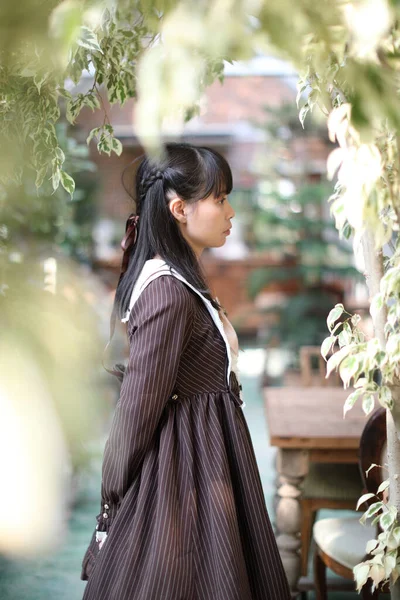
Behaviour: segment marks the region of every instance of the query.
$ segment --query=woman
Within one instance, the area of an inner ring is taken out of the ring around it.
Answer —
[[[139,167],[136,178],[137,216],[127,223],[129,264],[117,287],[115,306],[122,321],[127,323],[130,354],[103,459],[100,513],[97,517],[97,527],[84,558],[81,579],[88,580],[83,598],[88,600],[288,600],[290,594],[267,512],[252,442],[242,409],[243,403],[235,370],[238,347],[236,334],[208,289],[198,261],[205,247],[223,246],[235,214],[227,198],[232,188],[232,175],[226,160],[214,150],[183,144],[166,144],[163,158],[156,164],[145,158]]]

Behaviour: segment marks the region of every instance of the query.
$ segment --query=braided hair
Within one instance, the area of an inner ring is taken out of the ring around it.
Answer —
[[[168,205],[171,194],[176,194],[188,204],[192,204],[213,194],[218,197],[222,192],[229,194],[232,188],[232,174],[229,165],[224,157],[213,149],[184,143],[168,143],[164,146],[162,157],[156,161],[145,155],[138,168],[135,179],[135,193],[136,213],[140,218],[137,225],[138,237],[130,252],[128,267],[117,288],[115,300],[119,317],[123,318],[128,308],[133,287],[146,261],[158,255],[207,298],[217,310],[221,309],[219,302],[212,297],[200,264],[193,249],[184,237]]]
[[[139,186],[140,191],[139,196],[137,200],[138,207],[137,208],[141,206],[145,198],[147,193],[154,183],[158,180],[163,180],[163,173],[157,168],[154,172],[150,172],[144,180],[140,181]],[[137,209],[137,214],[140,214]]]

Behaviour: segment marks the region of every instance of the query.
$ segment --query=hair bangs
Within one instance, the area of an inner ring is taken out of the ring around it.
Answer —
[[[232,174],[230,167],[228,163],[223,156],[214,152],[211,148],[203,147],[198,148],[202,160],[205,179],[205,182],[201,194],[204,199],[212,195],[218,197],[224,194],[229,194],[232,190],[233,185]]]

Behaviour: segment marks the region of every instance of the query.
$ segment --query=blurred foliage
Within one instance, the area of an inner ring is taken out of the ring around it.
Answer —
[[[346,279],[361,280],[362,276],[352,265],[352,248],[339,239],[333,224],[323,217],[323,209],[326,204],[328,185],[305,184],[289,198],[275,193],[268,195],[269,208],[260,209],[256,224],[257,237],[259,241],[258,249],[268,251],[278,264],[258,269],[252,272],[248,282],[249,293],[253,298],[269,286],[286,289],[285,298],[278,304],[268,307],[264,312],[268,324],[266,328],[267,336],[262,340],[264,344],[282,345],[289,350],[294,358],[294,365],[298,360],[300,347],[304,345],[320,345],[325,336],[326,328],[326,316],[333,304],[342,299]],[[271,315],[276,315],[277,319],[270,319]]]
[[[57,122],[56,129],[59,142],[59,149],[65,157],[65,164],[76,180],[76,187],[73,199],[69,199],[62,187],[53,192],[51,182],[45,181],[39,191],[35,185],[35,173],[27,167],[21,184],[3,188],[0,209],[0,215],[3,231],[3,260],[7,260],[7,253],[17,252],[23,255],[25,250],[28,254],[31,241],[42,242],[42,249],[46,246],[50,249],[56,246],[62,248],[64,253],[84,262],[90,262],[93,242],[92,231],[97,213],[95,202],[96,180],[94,176],[97,168],[94,162],[89,159],[89,151],[86,145],[78,142],[73,138],[68,130],[68,124],[64,121]]]
[[[82,268],[69,260],[68,256],[84,263],[90,263],[92,240],[92,227],[96,214],[94,199],[95,181],[92,176],[96,168],[90,159],[87,146],[76,142],[68,133],[67,123],[60,121],[56,127],[60,149],[66,157],[65,161],[77,182],[74,199],[69,199],[63,189],[54,190],[48,181],[38,191],[35,185],[35,173],[26,168],[22,184],[3,188],[0,207],[0,317],[3,343],[10,346],[10,362],[21,358],[21,374],[24,370],[23,359],[37,370],[39,384],[45,386],[54,403],[65,437],[66,445],[74,468],[84,463],[83,432],[88,435],[93,424],[95,399],[98,403],[98,372],[101,359],[95,308],[97,300],[93,295],[89,277],[78,274]],[[20,402],[29,402],[29,392]],[[33,382],[26,380],[27,390]],[[45,266],[50,257],[51,265]],[[80,415],[78,407],[84,407]]]
[[[159,142],[161,129],[171,119],[178,123],[196,113],[202,90],[217,77],[222,78],[224,60],[247,59],[259,52],[277,52],[298,67],[302,74],[300,88],[309,92],[301,113],[301,121],[316,104],[327,114],[343,97],[352,103],[352,119],[365,139],[371,139],[376,122],[387,118],[390,126],[397,126],[399,118],[397,86],[398,51],[397,4],[375,3],[374,25],[363,38],[361,2],[322,2],[282,0],[278,3],[249,0],[210,0],[195,4],[187,0],[72,0],[41,2],[37,0],[22,0],[16,5],[9,4],[0,8],[1,35],[0,48],[0,135],[3,146],[9,150],[2,154],[0,168],[3,181],[20,180],[22,164],[29,163],[36,172],[38,186],[50,175],[55,190],[60,183],[72,194],[73,185],[58,149],[58,140],[54,126],[60,117],[59,98],[65,97],[68,118],[72,123],[85,105],[93,109],[101,107],[99,87],[103,86],[111,103],[123,103],[129,98],[137,98],[137,133],[145,147],[153,150]],[[120,142],[114,138],[112,125],[104,114],[104,120],[91,134],[97,141],[99,151],[119,154],[122,149]],[[74,90],[73,85],[78,83],[83,73],[90,73],[94,84],[84,93]],[[368,53],[366,58],[359,49],[363,40]]]
[[[24,374],[23,357],[30,357],[30,361],[35,364],[43,383],[46,387],[57,411],[74,465],[78,465],[83,455],[82,441],[92,427],[97,428],[99,423],[96,413],[100,405],[99,401],[101,358],[101,348],[99,344],[95,305],[96,299],[90,284],[80,272],[81,268],[55,250],[54,257],[57,263],[54,290],[44,269],[42,244],[31,246],[31,254],[22,261],[9,262],[7,272],[7,293],[0,296],[0,321],[3,343],[8,345],[10,357],[21,353],[21,377],[23,382]],[[20,400],[29,405],[29,379],[25,383],[25,396]],[[7,365],[7,357],[3,355],[2,359]]]
[[[267,251],[277,264],[257,269],[251,273],[248,283],[249,295],[254,298],[264,289],[276,284],[286,290],[284,300],[264,310],[267,325],[264,329],[267,333],[262,341],[266,344],[281,345],[291,352],[295,365],[298,361],[300,347],[304,345],[320,345],[325,336],[326,328],[326,314],[334,303],[342,299],[344,279],[362,279],[361,275],[353,265],[353,251],[348,242],[339,239],[336,229],[326,210],[327,199],[332,192],[332,187],[320,174],[314,182],[309,179],[312,166],[308,159],[308,144],[311,138],[317,139],[328,147],[329,141],[321,124],[314,119],[310,119],[310,127],[303,130],[294,104],[284,104],[278,107],[265,107],[266,119],[264,126],[269,135],[267,145],[268,151],[265,161],[259,161],[263,168],[259,190],[256,194],[257,206],[253,227],[253,247],[260,251]],[[279,191],[281,185],[288,190],[285,194]]]
[[[104,391],[105,373],[101,365],[102,340],[99,335],[97,306],[99,302],[88,267],[80,266],[53,249],[50,261],[40,242],[36,245],[30,244],[30,253],[22,261],[8,262],[5,276],[9,286],[0,295],[0,313],[2,378],[0,384],[0,408],[2,416],[0,431],[0,464],[4,488],[13,489],[13,500],[7,515],[0,515],[1,544],[0,552],[5,555],[28,557],[59,548],[66,534],[67,519],[74,497],[75,475],[88,466],[91,457],[88,443],[102,434],[108,408]]]
[[[274,257],[288,259],[292,263],[297,263],[293,270],[300,275],[304,285],[310,285],[323,281],[324,275],[334,276],[340,279],[347,276],[354,277],[361,274],[352,266],[353,251],[350,245],[339,239],[333,224],[330,220],[324,217],[324,210],[330,187],[325,184],[305,184],[288,197],[272,191],[269,195],[259,195],[262,199],[262,207],[258,215],[256,226],[256,232],[257,246],[259,250],[269,250]],[[264,275],[265,284],[276,279],[276,275],[269,272]],[[252,290],[253,295],[258,292],[254,286]]]
[[[281,105],[275,106],[263,105],[266,118],[264,123],[258,122],[258,125],[263,127],[270,135],[270,141],[272,140],[274,150],[281,150],[286,148],[289,141],[299,137],[306,138],[316,136],[328,144],[329,140],[326,124],[319,114],[312,114],[307,121],[307,127],[305,127],[300,120],[298,111],[292,102],[285,101]]]
[[[215,58],[197,51],[194,47],[199,38],[192,40],[190,31],[186,38],[180,38],[174,56],[164,54],[159,43],[160,29],[174,8],[184,20],[190,5],[136,0],[128,2],[66,0],[62,2],[40,2],[36,0],[24,0],[17,6],[0,7],[1,36],[0,47],[0,146],[8,150],[0,153],[0,182],[21,184],[25,166],[35,171],[37,188],[49,177],[55,191],[61,184],[72,196],[74,192],[74,181],[69,172],[59,141],[55,126],[60,118],[60,98],[65,99],[67,120],[73,124],[83,107],[100,108],[102,101],[98,86],[104,86],[110,103],[118,102],[122,105],[128,98],[137,97],[137,77],[138,61],[144,54],[151,63],[150,70],[153,86],[158,77],[173,88],[178,82],[177,64],[182,71],[184,86],[179,90],[184,110],[191,114],[204,86],[223,73],[222,57]],[[103,123],[91,131],[87,142],[96,137],[99,152],[121,154],[123,145],[114,137],[112,126],[105,112]],[[144,109],[147,122],[157,129],[163,117],[160,104],[155,110],[155,102],[151,103],[147,99]],[[72,93],[67,88],[73,89],[84,73],[93,75],[93,81],[89,91]],[[192,76],[188,79],[188,51],[177,54],[186,40],[192,51],[191,59],[198,55],[198,69],[191,69]],[[168,103],[168,93],[163,96],[164,108],[169,111],[177,98]],[[148,65],[142,68],[142,80],[149,74]],[[144,111],[139,101],[138,111]],[[168,34],[164,31],[163,36],[168,40]],[[142,81],[142,87],[146,88],[146,81]],[[27,16],[32,15],[32,21],[27,20]],[[161,71],[166,67],[167,76]],[[190,82],[193,87],[189,94]]]
[[[92,250],[92,227],[96,214],[94,200],[96,165],[90,160],[88,147],[72,138],[64,118],[54,126],[58,137],[58,152],[75,178],[77,186],[72,200],[61,187],[54,191],[50,181],[45,181],[39,191],[35,184],[36,174],[31,166],[26,166],[20,183],[1,187],[0,201],[0,326],[2,333],[2,360],[3,374],[0,393],[1,412],[4,418],[0,446],[12,452],[13,460],[1,465],[6,487],[15,489],[15,509],[9,523],[0,523],[2,534],[2,551],[25,554],[57,543],[69,498],[73,500],[71,489],[73,475],[87,465],[90,457],[85,442],[97,436],[102,426],[101,415],[105,413],[104,396],[104,373],[101,366],[101,342],[96,309],[100,299],[94,295],[94,283],[85,267],[69,259],[74,258],[85,264],[90,262]],[[20,485],[22,479],[32,492],[31,502],[19,504],[27,489]]]

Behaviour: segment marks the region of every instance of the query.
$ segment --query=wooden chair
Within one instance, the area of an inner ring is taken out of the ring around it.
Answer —
[[[376,527],[364,526],[359,522],[359,516],[355,513],[355,517],[328,519],[323,519],[314,524],[313,533],[315,543],[314,564],[314,577],[316,600],[327,600],[327,592],[326,571],[327,567],[344,578],[353,580],[353,567],[364,560],[366,556],[365,548],[368,540],[375,538],[377,534]],[[372,463],[383,465],[386,460],[386,410],[380,407],[369,419],[365,427],[360,441],[359,462],[360,469],[365,488],[369,492],[375,493],[384,477],[381,469],[375,468],[370,471],[367,478],[365,474]],[[377,599],[379,595],[379,590],[371,591],[371,581],[369,580],[362,589],[362,599],[367,600]]]
[[[304,482],[302,496],[300,501],[302,513],[301,542],[301,576],[307,576],[308,570],[309,554],[312,536],[312,531],[318,510],[325,509],[354,510],[363,488],[362,482],[357,464],[319,463],[311,463],[309,472]],[[300,350],[301,382],[303,387],[309,387],[312,394],[312,386],[316,384],[328,387],[342,385],[338,375],[334,372],[329,379],[325,379],[326,369],[326,364],[321,355],[319,346],[303,346]],[[312,368],[312,360],[318,365],[317,373]]]

